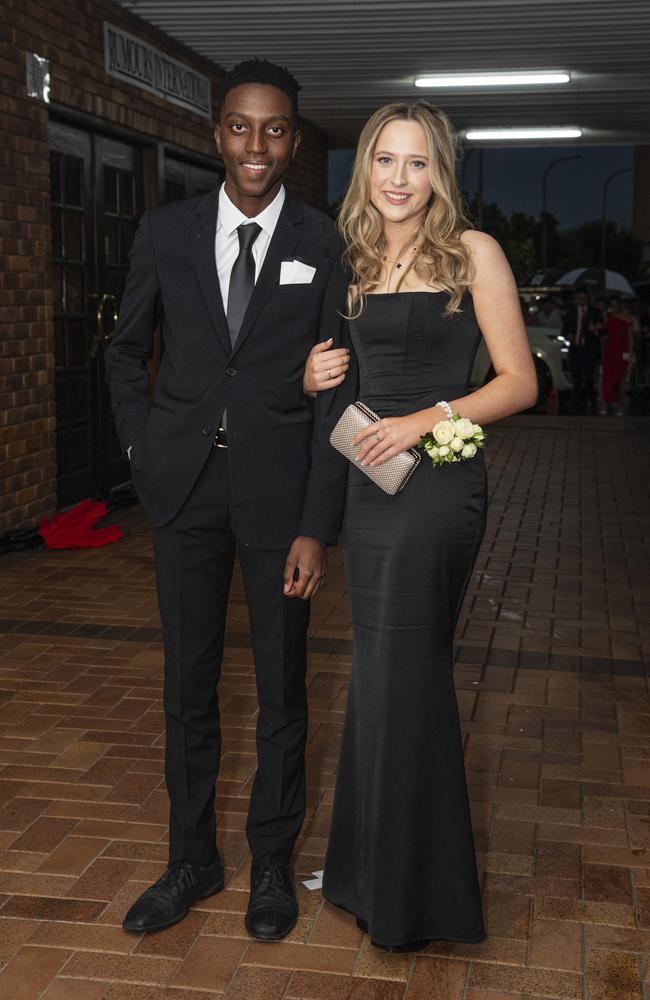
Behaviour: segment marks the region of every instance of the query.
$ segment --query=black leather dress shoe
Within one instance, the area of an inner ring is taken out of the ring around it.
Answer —
[[[288,865],[265,863],[253,863],[251,870],[251,892],[245,920],[245,926],[249,933],[258,940],[275,941],[283,939],[294,927],[298,918],[298,907]]]
[[[193,904],[224,889],[224,870],[219,856],[209,867],[185,861],[178,861],[171,864],[162,876],[139,897],[127,913],[123,921],[123,928],[128,931],[139,933],[158,931],[174,925],[184,918]]]
[[[397,953],[410,953],[420,951],[427,947],[430,942],[427,940],[418,940],[397,945],[386,945],[378,942],[371,938],[371,944],[375,947],[386,952]],[[359,929],[368,934],[368,923],[360,918],[356,918],[356,923]]]

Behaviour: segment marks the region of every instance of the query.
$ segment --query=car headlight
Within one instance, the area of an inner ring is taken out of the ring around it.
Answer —
[[[548,333],[547,335],[550,340],[559,342],[563,345],[568,349],[570,343],[567,338],[560,334]]]

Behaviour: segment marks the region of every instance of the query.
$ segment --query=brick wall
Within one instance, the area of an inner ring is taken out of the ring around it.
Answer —
[[[104,19],[150,41],[156,47],[195,67],[213,80],[213,107],[221,71],[115,4],[80,0],[11,0],[0,4],[0,128],[3,138],[0,148],[0,492],[0,534],[11,528],[30,525],[56,508],[56,474],[53,331],[50,295],[50,254],[48,108],[27,96],[25,82],[25,54],[30,51],[49,59],[52,78],[51,97],[53,104],[78,111],[98,120],[205,155],[214,155],[211,122],[143,90],[115,80],[104,73],[103,28]],[[314,125],[303,123],[303,146],[287,180],[292,189],[314,205],[326,206],[326,139]]]
[[[0,426],[0,528],[29,523],[53,505],[55,483],[53,357],[51,338],[51,312],[49,300],[49,247],[50,243],[47,114],[39,104],[26,98],[23,36],[11,26],[20,16],[12,4],[3,4],[0,19],[0,66],[3,99],[0,105],[0,130],[3,136],[0,152]]]
[[[286,177],[287,185],[309,203],[325,210],[327,206],[328,176],[327,177],[328,147],[325,135],[311,123],[303,120],[301,123],[302,139],[297,155]]]

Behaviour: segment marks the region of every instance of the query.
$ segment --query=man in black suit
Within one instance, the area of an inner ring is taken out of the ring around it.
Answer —
[[[166,723],[165,775],[171,805],[169,868],[135,903],[124,920],[125,929],[138,932],[160,930],[183,918],[193,903],[224,888],[223,866],[217,850],[214,802],[220,750],[219,714],[216,689],[223,652],[226,608],[236,550],[239,558],[249,610],[258,695],[257,766],[246,829],[252,855],[251,890],[245,925],[253,936],[269,941],[283,938],[297,922],[297,906],[288,863],[305,813],[304,753],[307,723],[305,680],[309,601],[326,576],[326,546],[338,542],[347,465],[329,444],[329,433],[346,402],[344,387],[307,399],[302,390],[303,365],[314,343],[332,333],[336,344],[343,331],[337,311],[344,299],[346,279],[340,264],[340,245],[331,220],[286,192],[281,180],[299,145],[296,81],[287,70],[256,59],[237,66],[225,77],[215,139],[227,173],[220,191],[144,213],[135,241],[118,328],[106,358],[118,434],[131,460],[134,484],[153,525],[158,593],[165,648],[164,703]],[[162,329],[164,351],[152,401],[146,370],[156,326]]]
[[[573,386],[572,390],[571,413],[580,414],[586,410],[592,414],[597,413],[596,380],[600,358],[600,332],[602,328],[602,317],[599,310],[590,304],[586,288],[578,287],[575,292],[573,304],[568,306],[563,318],[561,334],[569,341],[569,365]]]

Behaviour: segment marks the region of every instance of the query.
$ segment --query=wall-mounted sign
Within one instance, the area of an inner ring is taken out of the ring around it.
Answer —
[[[159,96],[207,117],[211,117],[211,84],[208,78],[152,46],[147,42],[104,21],[105,65],[106,72],[115,77],[141,87]]]

